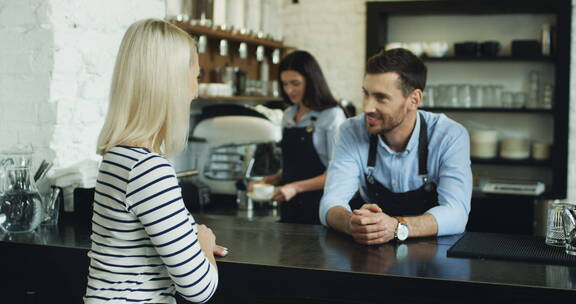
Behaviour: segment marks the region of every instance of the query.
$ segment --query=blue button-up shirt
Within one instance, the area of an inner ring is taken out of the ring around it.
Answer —
[[[437,114],[420,111],[427,123],[429,147],[428,166],[429,180],[437,184],[438,198],[438,205],[425,212],[434,216],[438,225],[438,235],[458,234],[464,231],[468,218],[472,189],[472,177],[469,150],[469,137],[465,128],[442,114]],[[372,203],[365,194],[367,190],[364,176],[367,172],[367,162],[370,136],[365,127],[365,115],[360,115],[348,120],[340,126],[336,136],[333,156],[329,166],[327,179],[319,211],[322,224],[327,226],[326,214],[331,207],[340,206],[350,210],[349,202],[359,188],[364,201]],[[420,188],[423,184],[423,179],[418,173],[418,141],[420,130],[420,116],[417,115],[416,124],[404,152],[397,152],[391,149],[380,139],[377,148],[377,157],[374,175],[374,179],[393,192],[406,192]]]

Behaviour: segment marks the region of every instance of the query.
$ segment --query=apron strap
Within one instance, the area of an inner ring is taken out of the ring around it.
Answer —
[[[306,130],[309,134],[310,133],[314,132],[315,128],[315,125],[317,118],[316,116],[311,116],[313,117],[310,117],[311,122],[310,123],[306,128]]]
[[[428,175],[427,165],[428,153],[429,153],[428,146],[428,142],[427,125],[423,116],[420,112],[419,114],[420,118],[420,128],[418,148],[419,170],[419,175],[424,175],[424,182],[427,183],[428,181],[427,175]],[[378,135],[374,134],[370,136],[370,142],[368,158],[367,165],[367,169],[368,173],[366,177],[368,181],[372,184],[374,183],[373,173],[374,173],[376,163],[377,151]]]
[[[367,177],[366,177],[369,183],[373,184],[374,182],[373,173],[375,169],[376,158],[377,152],[377,147],[378,139],[377,135],[371,135],[370,138],[370,144],[368,157],[367,168],[368,172]]]
[[[418,149],[419,165],[419,175],[427,176],[428,174],[427,166],[428,152],[429,154],[428,146],[428,142],[427,125],[422,114],[419,112],[420,120],[420,129]]]

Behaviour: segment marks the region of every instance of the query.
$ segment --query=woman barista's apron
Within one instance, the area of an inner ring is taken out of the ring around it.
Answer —
[[[373,134],[370,139],[369,157],[367,163],[368,171],[365,177],[367,188],[366,194],[369,198],[369,202],[376,203],[381,208],[383,212],[391,216],[412,216],[424,214],[428,210],[433,207],[438,205],[438,197],[436,184],[429,181],[427,168],[428,146],[427,125],[421,113],[420,116],[420,130],[418,146],[419,173],[424,183],[419,189],[401,193],[394,193],[381,184],[373,178],[376,163],[378,136]],[[354,209],[360,208],[357,203],[351,203],[351,207]]]
[[[312,178],[322,174],[327,170],[321,161],[314,147],[313,142],[314,123],[316,118],[312,116],[312,124],[307,127],[302,127],[284,128],[282,140],[280,144],[282,149],[283,171],[282,183],[286,184]],[[319,203],[323,193],[322,190],[299,193],[289,201],[280,203],[280,214],[282,222],[313,224],[320,224],[319,217]]]

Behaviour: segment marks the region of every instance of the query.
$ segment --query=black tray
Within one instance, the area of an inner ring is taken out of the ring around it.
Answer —
[[[467,232],[447,251],[447,256],[452,257],[482,258],[541,263],[542,264],[553,264],[571,266],[576,266],[576,256],[569,255],[565,253],[565,248],[546,245],[544,237],[527,236],[523,235],[495,234]]]

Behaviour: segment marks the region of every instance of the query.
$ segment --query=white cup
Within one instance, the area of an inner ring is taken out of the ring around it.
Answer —
[[[207,84],[206,85],[205,92],[206,96],[218,96],[219,90],[218,85],[220,84],[216,83],[209,83]]]
[[[445,41],[435,41],[431,42],[424,42],[423,45],[423,50],[425,54],[429,57],[441,57],[445,56],[448,51],[449,47],[448,43]]]
[[[271,197],[274,193],[275,189],[273,185],[264,183],[253,184],[253,193],[258,197],[263,198],[267,198]]]
[[[420,56],[423,54],[423,46],[421,42],[410,42],[405,44],[405,48],[409,50],[415,55],[419,57]]]
[[[201,96],[206,96],[207,94],[208,83],[200,83],[198,87],[198,95]]]
[[[546,143],[538,142],[534,142],[532,145],[532,158],[536,160],[545,160],[549,158],[550,156],[550,144]]]
[[[386,45],[385,50],[387,50],[399,48],[404,48],[404,43],[400,42],[391,42],[387,44]]]

